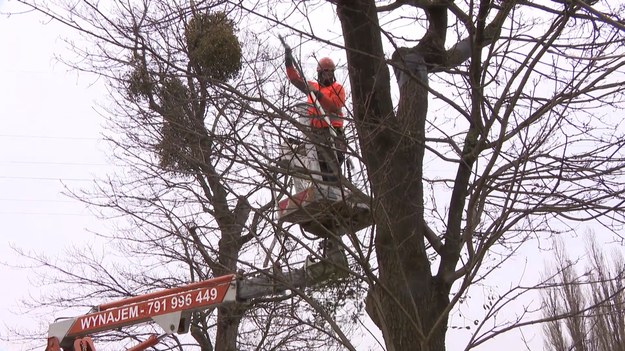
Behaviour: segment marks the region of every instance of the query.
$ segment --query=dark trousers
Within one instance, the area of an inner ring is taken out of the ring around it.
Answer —
[[[344,137],[342,128],[333,128],[336,132],[337,136],[333,137],[329,128],[318,128],[312,127],[312,137],[311,139],[316,148],[319,165],[323,181],[332,182],[338,182],[341,171],[341,166],[345,160],[346,142]]]

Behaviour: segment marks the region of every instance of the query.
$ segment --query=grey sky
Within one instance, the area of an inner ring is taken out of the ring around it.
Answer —
[[[40,316],[19,306],[18,300],[38,293],[36,270],[10,268],[30,264],[14,252],[13,247],[32,252],[44,253],[52,257],[62,255],[66,247],[87,242],[92,236],[85,230],[100,225],[83,205],[62,195],[64,184],[72,189],[85,184],[105,170],[104,146],[100,140],[101,122],[91,108],[98,88],[87,88],[92,81],[73,72],[53,60],[53,54],[63,52],[64,44],[58,38],[61,28],[52,24],[44,25],[32,15],[12,16],[1,15],[0,20],[0,145],[0,244],[0,281],[2,285],[0,305],[0,336],[5,337],[7,328],[26,328],[33,329],[50,322],[53,316]],[[14,11],[18,4],[0,0],[0,12]],[[0,350],[20,350],[21,346],[0,341]]]

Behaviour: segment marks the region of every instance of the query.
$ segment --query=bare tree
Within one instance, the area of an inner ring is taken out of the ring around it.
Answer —
[[[87,2],[68,7],[28,3],[31,7],[83,34],[92,46],[84,47],[70,43],[83,62],[66,62],[77,69],[97,73],[108,80],[113,104],[105,108],[110,117],[117,162],[126,164],[121,173],[98,183],[96,190],[72,193],[75,197],[101,210],[104,216],[123,216],[129,223],[115,234],[101,234],[117,245],[116,251],[129,262],[125,265],[84,254],[73,253],[62,263],[56,263],[46,257],[31,255],[36,263],[49,267],[52,273],[41,281],[78,287],[70,294],[53,292],[34,302],[33,307],[50,306],[69,308],[132,296],[158,289],[229,274],[238,274],[240,278],[272,277],[278,287],[274,294],[260,294],[260,298],[219,306],[212,310],[195,313],[191,327],[192,344],[203,350],[274,349],[328,348],[338,344],[349,345],[349,340],[336,324],[337,317],[358,313],[358,307],[347,314],[337,310],[358,294],[360,283],[341,280],[338,285],[328,285],[317,292],[311,287],[304,293],[312,275],[302,269],[305,256],[320,258],[314,241],[293,236],[275,221],[275,200],[269,194],[286,191],[284,180],[267,167],[271,162],[258,131],[263,124],[281,133],[289,133],[286,123],[295,121],[294,115],[286,113],[295,100],[279,93],[280,79],[263,43],[252,44],[255,33],[236,29],[242,22],[241,9],[223,2],[192,2],[185,4],[158,1],[142,3],[117,2],[102,6]],[[132,328],[106,333],[100,340],[123,340],[142,336],[145,330]],[[174,336],[163,346],[183,348],[190,343]],[[277,234],[281,237],[280,253],[272,253],[270,243]],[[273,267],[263,267],[264,258],[270,258]]]
[[[588,265],[580,274],[564,248],[562,241],[556,244],[556,262],[552,270],[557,273],[549,273],[548,286],[542,294],[545,318],[550,320],[544,324],[545,348],[556,350],[581,350],[596,351],[625,349],[625,317],[624,293],[622,284],[624,272],[624,263],[622,254],[614,251],[608,260],[595,238],[589,237],[587,251]]]
[[[450,313],[474,282],[484,279],[493,268],[483,266],[494,248],[511,254],[527,240],[569,230],[568,222],[594,220],[617,234],[623,223],[623,135],[616,113],[623,105],[623,24],[613,3],[573,1],[468,1],[428,0],[377,2],[373,0],[287,1],[220,2],[219,10],[264,30],[249,33],[261,43],[272,38],[267,29],[297,34],[301,41],[345,51],[352,102],[350,120],[355,129],[372,195],[371,206],[375,227],[374,239],[349,233],[353,274],[367,287],[366,311],[381,331],[387,350],[444,350]],[[100,42],[98,56],[84,52],[95,72],[109,72],[117,91],[128,91],[128,77],[135,77],[153,93],[166,93],[153,101],[122,100],[121,111],[132,111],[131,140],[145,144],[137,150],[126,151],[154,166],[154,154],[144,154],[143,150],[160,150],[160,168],[151,168],[151,178],[140,181],[150,189],[153,178],[163,185],[140,197],[129,195],[136,187],[113,193],[125,200],[142,199],[128,214],[139,219],[137,224],[154,222],[152,207],[140,208],[148,198],[161,205],[167,198],[169,211],[183,199],[197,201],[202,211],[171,217],[175,221],[154,232],[155,243],[161,230],[187,240],[192,259],[185,261],[194,275],[232,271],[253,261],[242,259],[246,249],[262,251],[261,225],[277,230],[267,213],[270,203],[252,207],[248,200],[263,188],[259,176],[271,177],[263,163],[259,143],[249,142],[255,121],[262,120],[269,124],[293,120],[284,113],[284,89],[264,89],[280,77],[279,56],[255,50],[243,55],[250,73],[231,78],[229,82],[197,72],[187,32],[196,9],[208,10],[217,4],[196,1],[194,6],[165,5],[157,1],[132,5],[116,1],[113,10],[124,15],[109,16],[99,7],[85,2],[90,14],[79,19],[90,27],[78,25],[76,9],[48,13]],[[241,306],[222,310],[218,325],[231,348],[240,326]],[[173,142],[184,141],[183,157],[164,163],[164,145],[153,145],[171,132]],[[164,97],[185,103],[172,105],[197,120],[171,120],[163,106]],[[354,348],[334,319],[324,314],[335,338],[348,348]],[[158,130],[135,134],[154,120],[144,116],[159,116]],[[391,87],[390,64],[398,84],[398,96]],[[216,227],[221,236],[218,244],[208,238]],[[330,24],[327,31],[319,30],[316,17]],[[182,189],[198,196],[183,196],[175,191]],[[289,236],[301,248],[306,244],[295,236]],[[314,306],[314,300],[301,293],[302,300]],[[153,17],[148,8],[165,9]]]

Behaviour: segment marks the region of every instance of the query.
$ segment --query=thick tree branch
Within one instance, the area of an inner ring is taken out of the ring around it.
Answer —
[[[504,0],[493,20],[485,27],[482,42],[482,48],[491,44],[499,37],[504,22],[514,7],[519,2],[516,0]],[[470,34],[470,36],[458,42],[446,52],[446,61],[444,67],[433,68],[432,72],[440,71],[444,68],[455,67],[459,65],[468,59],[472,52],[472,42],[473,38]]]

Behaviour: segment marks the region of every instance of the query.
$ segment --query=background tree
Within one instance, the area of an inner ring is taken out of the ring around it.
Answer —
[[[624,272],[624,262],[622,254],[614,250],[608,259],[594,238],[589,238],[586,256],[590,258],[587,267],[580,273],[561,242],[556,245],[556,265],[551,269],[549,284],[542,294],[545,318],[550,320],[544,324],[545,348],[558,351],[573,350],[601,351],[606,350],[625,350],[625,318],[623,282]]]
[[[623,222],[623,138],[620,119],[613,116],[623,105],[622,52],[622,26],[613,3],[572,1],[561,2],[416,0],[381,3],[371,0],[279,1],[222,2],[225,12],[262,28],[263,33],[254,32],[257,43],[272,38],[270,29],[298,34],[303,44],[326,45],[345,51],[352,102],[350,119],[355,128],[372,194],[371,206],[375,223],[374,254],[368,252],[367,237],[348,236],[352,246],[353,266],[368,289],[367,312],[382,332],[386,350],[444,350],[450,313],[474,282],[483,280],[496,264],[498,252],[513,253],[527,240],[569,230],[572,221],[594,220],[616,233]],[[158,19],[144,16],[147,4],[132,8],[117,3],[131,23],[123,26],[96,11],[83,19],[100,29],[96,31],[77,28],[120,49],[100,56],[85,56],[110,67],[120,51],[133,53],[121,66],[133,68],[144,55],[160,59],[143,63],[153,81],[176,91],[204,91],[203,81],[210,83],[206,95],[188,97],[190,110],[204,101],[218,102],[198,134],[191,137],[210,139],[212,149],[193,144],[183,155],[215,156],[214,147],[226,152],[220,163],[212,159],[200,159],[202,167],[193,171],[203,198],[213,201],[201,209],[215,217],[212,221],[201,221],[198,228],[213,226],[235,234],[222,236],[219,247],[204,241],[193,248],[212,247],[220,262],[250,264],[236,251],[261,247],[249,241],[239,246],[220,246],[259,235],[254,219],[246,220],[246,234],[241,234],[236,209],[244,208],[260,184],[256,174],[265,175],[259,161],[260,150],[241,136],[252,136],[252,120],[290,121],[275,102],[281,100],[279,90],[259,89],[283,74],[269,65],[254,71],[255,79],[226,83],[209,77],[196,80],[192,56],[181,59],[187,39],[181,37],[192,14],[191,7],[167,7]],[[336,338],[352,349],[340,326],[327,318]],[[283,59],[254,51],[256,65]],[[74,8],[58,16],[73,26]],[[391,87],[391,75],[387,65],[391,65],[398,84],[398,95]],[[165,32],[162,24],[180,25],[176,32]],[[261,218],[263,205],[248,210]],[[163,47],[180,49],[162,56]],[[111,27],[124,34],[110,38]],[[124,76],[113,76],[115,82],[125,82]],[[325,32],[318,27],[324,23],[331,23]],[[230,325],[239,326],[236,316]]]

